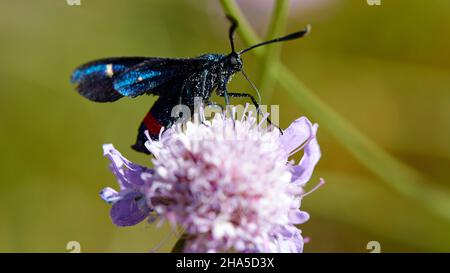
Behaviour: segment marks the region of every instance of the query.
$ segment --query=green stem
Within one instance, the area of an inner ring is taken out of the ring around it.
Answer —
[[[245,18],[239,7],[235,3],[234,1],[226,0],[219,0],[222,6],[226,13],[231,15],[237,19],[239,23],[238,31],[244,43],[248,46],[258,43],[260,40],[250,25],[246,20],[242,21],[243,18]],[[257,53],[262,54],[263,50],[263,46],[252,50],[253,53]]]
[[[266,53],[261,62],[261,68],[260,74],[257,85],[261,91],[262,97],[264,97],[265,102],[267,105],[271,101],[276,77],[271,77],[269,74],[271,73],[270,69],[278,65],[281,52],[281,43],[280,43],[267,46]],[[275,1],[275,5],[271,21],[266,38],[266,40],[270,40],[280,36],[284,33],[286,27],[288,15],[290,0],[279,0]],[[273,69],[274,73],[278,71],[278,69]]]
[[[390,186],[405,195],[416,200],[432,211],[450,220],[450,196],[447,191],[439,191],[433,188],[427,187],[425,179],[416,171],[396,158],[386,152],[375,144],[375,143],[353,126],[344,118],[323,102],[300,81],[283,64],[279,63],[276,67],[271,66],[269,76],[278,81],[281,87],[286,90],[299,105],[320,124],[349,150],[361,163]],[[235,2],[231,0],[220,0],[224,10],[235,17],[239,21],[240,25],[238,31],[244,42],[248,46],[260,42],[260,40],[253,30]],[[255,50],[251,52],[261,60],[264,56],[265,51]]]
[[[183,253],[183,249],[184,249],[187,238],[187,236],[186,235],[182,235],[178,240],[173,247],[171,251],[171,253]]]

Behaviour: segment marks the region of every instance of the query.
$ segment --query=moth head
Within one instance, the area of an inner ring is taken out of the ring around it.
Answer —
[[[243,64],[242,60],[240,56],[240,55],[235,52],[233,52],[226,56],[226,66],[232,70],[233,71],[238,71],[242,70]]]

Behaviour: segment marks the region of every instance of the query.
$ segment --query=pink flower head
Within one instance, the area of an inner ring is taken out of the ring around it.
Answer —
[[[314,168],[320,157],[320,149],[315,137],[317,126],[304,117],[297,119],[281,134],[279,130],[260,126],[251,112],[244,113],[240,119],[234,119],[218,113],[211,121],[201,118],[202,122],[188,122],[185,127],[175,126],[162,133],[158,141],[149,139],[146,146],[153,155],[153,171],[146,170],[142,173],[152,173],[145,178],[141,175],[137,181],[144,180],[137,191],[145,196],[146,206],[138,210],[148,216],[151,208],[161,219],[183,228],[187,237],[184,252],[303,252],[303,239],[300,231],[295,225],[303,223],[309,219],[309,214],[300,210],[300,202],[304,194],[303,187],[310,178]],[[304,154],[298,166],[287,159],[293,154],[303,149]],[[119,173],[119,180],[128,176],[124,173]],[[137,177],[131,171],[130,176]]]

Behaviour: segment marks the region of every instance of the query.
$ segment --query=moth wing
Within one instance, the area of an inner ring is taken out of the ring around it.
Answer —
[[[113,85],[114,80],[123,72],[136,65],[143,62],[149,58],[143,57],[121,57],[117,58],[108,58],[96,60],[82,65],[76,69],[74,71],[71,76],[71,82],[77,85],[76,88],[78,93],[90,100],[98,102],[111,102],[119,99],[124,96],[116,90]]]
[[[150,58],[134,66],[123,72],[114,79],[113,86],[116,91],[123,96],[134,97],[144,94],[153,94],[160,95],[168,89],[174,89],[169,86],[178,85],[188,79],[190,75],[199,71],[202,69],[207,61],[203,59],[193,58],[176,59],[162,58]]]

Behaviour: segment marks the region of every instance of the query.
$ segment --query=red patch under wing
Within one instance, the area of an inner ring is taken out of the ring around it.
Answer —
[[[151,112],[148,112],[143,121],[147,128],[151,136],[159,135],[162,126],[157,119],[153,116]]]

